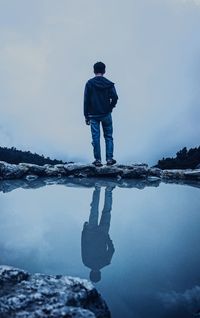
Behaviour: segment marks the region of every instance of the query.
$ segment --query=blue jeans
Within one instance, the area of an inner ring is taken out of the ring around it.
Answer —
[[[113,157],[113,140],[112,133],[113,135],[112,117],[110,112],[108,115],[106,115],[95,117],[91,117],[90,120],[91,131],[92,137],[92,141],[94,156],[95,159],[101,161],[101,156],[100,137],[100,122],[102,125],[103,131],[106,147],[106,160],[111,160]]]
[[[100,189],[96,189],[93,191],[93,195],[91,205],[90,204],[91,207],[89,219],[88,228],[92,230],[96,230],[97,231],[99,227],[103,233],[108,234],[109,232],[111,218],[112,202],[112,191],[108,191],[106,187],[105,192],[104,206],[103,208],[101,217],[99,223],[99,209],[100,193],[101,187]]]

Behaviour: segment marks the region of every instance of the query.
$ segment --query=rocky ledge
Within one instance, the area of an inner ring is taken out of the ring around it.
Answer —
[[[64,317],[67,318],[73,317],[74,318],[105,318],[110,317],[110,312],[105,302],[97,291],[89,281],[83,279],[59,275],[55,276],[50,275],[34,274],[32,275],[22,270],[6,266],[0,266],[0,318],[43,318],[47,317],[58,318]]]
[[[172,170],[162,170],[158,168],[149,168],[147,164],[120,165],[96,167],[91,164],[63,164],[51,165],[47,164],[43,166],[39,166],[34,164],[23,163],[17,164],[19,165],[5,163],[7,162],[0,161],[0,180],[11,179],[15,179],[26,178],[27,180],[34,179],[41,177],[72,177],[85,178],[94,177],[103,178],[134,179],[154,179],[167,180],[172,179],[191,180],[195,180],[200,181],[200,169]]]

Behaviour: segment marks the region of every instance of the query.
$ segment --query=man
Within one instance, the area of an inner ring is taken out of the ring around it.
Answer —
[[[101,280],[101,269],[110,264],[115,251],[114,246],[109,234],[110,224],[111,219],[112,201],[112,192],[115,186],[107,185],[105,189],[105,194],[104,205],[99,223],[99,216],[99,206],[101,186],[95,185],[95,190],[94,188],[90,211],[89,222],[85,222],[83,228],[81,239],[81,250],[82,260],[85,266],[91,269],[90,274],[90,280],[93,282],[97,282]]]
[[[92,142],[95,161],[94,160],[93,164],[98,167],[102,166],[101,159],[100,136],[100,124],[102,125],[103,131],[106,147],[106,157],[107,165],[112,165],[116,163],[116,160],[113,159],[113,133],[112,118],[111,114],[114,107],[116,106],[118,98],[115,88],[114,83],[110,81],[104,77],[106,67],[104,63],[98,62],[93,65],[95,77],[88,80],[85,86],[84,97],[84,113],[86,124],[91,126]]]

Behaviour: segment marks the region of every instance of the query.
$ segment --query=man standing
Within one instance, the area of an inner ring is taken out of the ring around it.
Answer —
[[[95,161],[94,160],[93,164],[98,167],[102,166],[101,159],[100,136],[100,124],[102,125],[103,131],[106,147],[106,157],[107,165],[112,165],[116,163],[116,160],[113,159],[113,133],[112,118],[111,114],[113,109],[117,103],[118,97],[113,83],[103,76],[105,73],[105,64],[101,62],[94,63],[94,71],[95,77],[88,80],[85,86],[84,97],[84,113],[86,124],[91,126],[92,142]]]

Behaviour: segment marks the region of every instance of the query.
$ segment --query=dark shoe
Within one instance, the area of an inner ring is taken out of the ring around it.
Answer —
[[[111,160],[107,160],[107,165],[110,166],[111,166],[117,163],[117,161],[113,159],[109,159]]]
[[[97,167],[102,167],[103,165],[100,160],[95,160],[92,164],[96,166]]]

